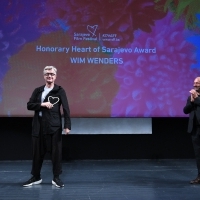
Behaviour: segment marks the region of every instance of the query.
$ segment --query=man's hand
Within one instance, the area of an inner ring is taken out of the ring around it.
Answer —
[[[44,102],[40,105],[43,107],[47,107],[45,108],[51,109],[53,106],[54,105],[49,102]]]
[[[67,127],[65,130],[64,128],[64,133],[65,135],[69,134],[70,131]]]
[[[191,95],[191,102],[193,102],[195,98],[197,98],[199,94],[196,90],[193,89],[189,91]]]

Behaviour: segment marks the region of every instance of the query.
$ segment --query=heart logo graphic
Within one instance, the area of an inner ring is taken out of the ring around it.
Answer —
[[[55,97],[49,96],[48,99],[49,102],[54,105],[59,102],[59,98],[57,97]]]
[[[95,36],[96,36],[95,33],[98,26],[99,25],[95,25],[93,26],[87,25],[87,29],[91,34],[92,32],[92,37]]]

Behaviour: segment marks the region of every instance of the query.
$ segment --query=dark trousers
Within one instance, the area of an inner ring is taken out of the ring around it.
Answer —
[[[195,155],[196,161],[198,171],[198,175],[200,178],[200,127],[198,126],[194,126],[191,137],[192,137],[192,141]]]
[[[54,134],[43,134],[42,131],[42,124],[41,122],[41,127],[39,137],[32,136],[32,151],[33,155],[32,166],[31,174],[35,176],[40,176],[40,174],[44,158],[46,153],[49,152],[51,155],[51,159],[53,167],[53,175],[55,176],[59,176],[62,172],[62,130],[61,128],[57,130]]]

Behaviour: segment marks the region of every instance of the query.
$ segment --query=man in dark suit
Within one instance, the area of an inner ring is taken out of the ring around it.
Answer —
[[[188,97],[187,102],[183,110],[183,111],[185,114],[189,114],[188,133],[191,133],[192,141],[195,155],[198,172],[197,178],[193,179],[195,180],[190,181],[191,184],[199,184],[200,182],[200,77],[196,77],[194,81],[194,88],[189,91],[190,92],[190,96]]]
[[[43,71],[45,85],[39,87],[34,90],[30,99],[27,105],[27,109],[34,111],[34,115],[32,125],[32,150],[33,154],[32,169],[31,173],[33,176],[28,181],[23,184],[23,186],[30,186],[36,184],[40,184],[42,181],[40,173],[45,154],[48,152],[51,154],[51,158],[53,166],[53,176],[52,184],[58,187],[63,187],[64,185],[59,177],[62,172],[62,167],[61,163],[62,159],[62,119],[60,109],[62,104],[64,119],[64,133],[67,134],[70,132],[71,128],[70,112],[67,97],[65,91],[62,87],[55,84],[57,73],[57,69],[52,66],[46,66]]]

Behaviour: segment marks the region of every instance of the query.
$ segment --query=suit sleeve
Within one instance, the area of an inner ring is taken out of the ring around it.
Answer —
[[[183,111],[185,114],[189,114],[194,108],[194,103],[192,102],[191,101],[190,95],[187,100],[187,102],[184,108],[183,107]],[[199,98],[199,97],[198,96],[198,98]]]
[[[61,89],[61,101],[63,110],[64,118],[64,129],[69,128],[67,129],[71,130],[71,122],[70,115],[70,111],[67,98],[66,94],[64,90],[65,89]]]
[[[35,89],[32,94],[27,104],[27,108],[28,110],[39,111],[41,108],[41,102],[37,102],[37,97],[38,91],[39,90]]]

